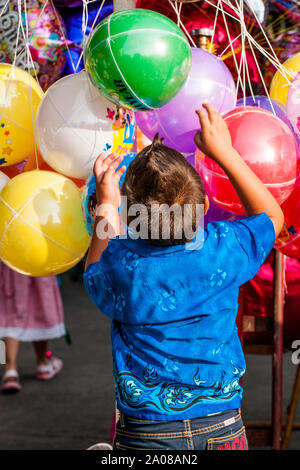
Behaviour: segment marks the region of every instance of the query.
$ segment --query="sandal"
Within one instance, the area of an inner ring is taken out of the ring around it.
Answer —
[[[45,380],[50,380],[52,379],[62,370],[63,366],[63,361],[55,356],[51,356],[47,358],[48,360],[48,364],[46,365],[41,365],[37,367],[37,373],[36,375],[37,379],[47,381]]]
[[[5,372],[3,377],[2,379],[2,383],[0,389],[3,394],[13,394],[19,392],[22,388],[19,381],[19,376],[17,371],[13,369],[10,369]]]

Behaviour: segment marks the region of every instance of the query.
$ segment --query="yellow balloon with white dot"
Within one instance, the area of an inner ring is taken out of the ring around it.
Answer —
[[[10,64],[0,63],[0,167],[13,165],[24,160],[35,151],[33,132],[33,125],[35,118],[37,108],[44,94],[38,83],[30,74],[23,70]]]
[[[0,194],[0,260],[17,272],[33,276],[46,276],[59,274],[66,271],[79,262],[87,250],[90,239],[83,220],[81,208],[81,194],[76,185],[68,178],[54,172],[35,170],[19,174],[6,183]]]

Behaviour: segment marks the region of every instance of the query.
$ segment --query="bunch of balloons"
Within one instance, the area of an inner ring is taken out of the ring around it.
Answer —
[[[100,153],[124,155],[124,162],[127,167],[135,156],[136,123],[134,110],[159,107],[174,98],[186,81],[191,67],[191,52],[187,39],[177,26],[162,15],[149,11],[138,10],[115,13],[93,30],[85,49],[85,66],[87,70],[65,76],[50,86],[45,95],[35,79],[15,65],[0,64],[0,104],[3,111],[1,123],[2,145],[0,160],[1,191],[0,198],[0,260],[20,273],[36,276],[41,276],[58,274],[74,266],[84,255],[89,245],[92,221],[85,217],[85,191],[90,187],[94,162]],[[93,210],[89,197],[87,210]],[[83,215],[81,205],[81,193],[83,189]],[[15,168],[22,162],[22,169]],[[123,54],[117,55],[121,47]],[[12,170],[5,175],[6,169]]]

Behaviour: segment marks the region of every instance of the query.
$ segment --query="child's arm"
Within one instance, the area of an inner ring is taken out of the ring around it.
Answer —
[[[220,165],[227,175],[235,189],[242,204],[247,216],[255,215],[265,212],[269,217],[273,223],[276,238],[280,232],[284,221],[283,212],[275,199],[261,181],[247,165],[242,158],[232,146],[231,137],[225,122],[219,112],[211,106],[207,104],[202,105],[207,111],[208,115],[203,111],[196,111],[199,117],[201,127],[201,131],[197,132],[194,139],[197,146],[200,150]]]
[[[119,216],[118,209],[120,205],[120,197],[119,182],[122,175],[126,169],[126,166],[122,166],[117,172],[116,170],[124,157],[117,157],[114,153],[106,157],[102,153],[97,159],[94,166],[94,172],[96,183],[96,194],[98,206],[96,213],[97,215],[95,221],[93,234],[86,261],[85,270],[92,263],[99,261],[100,257],[107,246],[109,239],[119,234]]]

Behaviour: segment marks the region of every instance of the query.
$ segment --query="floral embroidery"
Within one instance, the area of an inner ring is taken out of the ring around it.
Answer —
[[[218,267],[217,271],[210,276],[210,286],[213,287],[218,286],[220,287],[227,276],[227,273],[219,268]]]
[[[219,230],[216,231],[214,235],[216,239],[217,238],[222,237],[226,237],[229,232],[229,226],[222,222],[218,224]]]
[[[137,267],[140,262],[140,257],[135,253],[128,251],[125,256],[121,259],[121,263],[128,271],[132,271]]]
[[[132,373],[127,371],[117,372],[114,369],[114,378],[116,389],[117,397],[123,405],[136,409],[144,408],[158,410],[173,414],[177,412],[179,413],[191,408],[200,403],[219,402],[225,402],[232,399],[237,395],[240,395],[240,388],[238,378],[228,382],[216,382],[204,388],[195,386],[195,387],[172,382],[164,382],[159,379],[154,367],[149,366],[145,369],[143,380]]]
[[[125,306],[125,298],[123,294],[119,294],[115,299],[115,308],[118,312],[122,312],[124,310]]]
[[[159,301],[158,299],[158,304],[161,308],[164,311],[176,310],[176,305],[177,301],[175,297],[175,292],[173,291],[169,291],[171,292],[164,291],[160,296]]]

